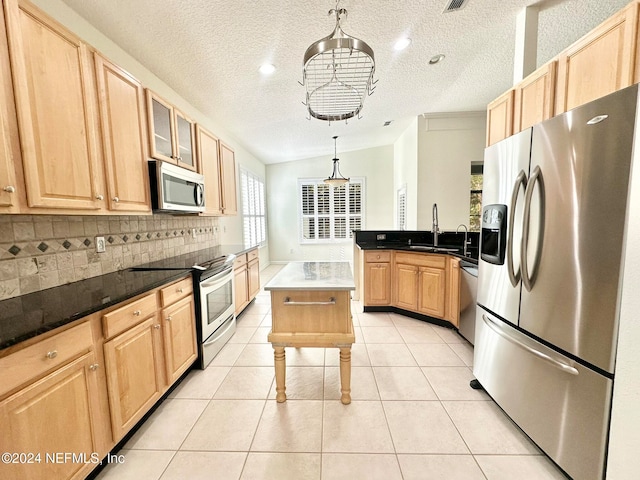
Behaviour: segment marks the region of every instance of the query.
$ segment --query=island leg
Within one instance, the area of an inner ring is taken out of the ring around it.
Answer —
[[[340,368],[341,390],[342,395],[341,398],[341,402],[346,405],[351,403],[351,394],[350,396],[351,388],[350,384],[351,382],[351,347],[350,345],[346,347],[340,347]]]
[[[279,403],[285,402],[286,398],[285,389],[286,391],[285,383],[286,363],[284,346],[278,346],[274,345],[274,359],[275,367],[276,389],[276,401]]]

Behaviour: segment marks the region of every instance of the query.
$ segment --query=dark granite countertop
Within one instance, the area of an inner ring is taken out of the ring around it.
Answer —
[[[391,243],[387,244],[363,243],[358,243],[358,247],[364,250],[373,250],[384,249],[402,251],[407,251],[417,253],[421,253],[444,254],[453,256],[461,259],[461,261],[473,265],[478,265],[478,260],[469,256],[464,256],[462,253],[462,249],[454,246],[440,245],[441,250],[437,251],[433,251],[426,246],[416,245],[410,246],[406,244],[395,244]]]
[[[20,342],[57,328],[93,313],[190,274],[190,270],[184,270],[158,271],[140,271],[124,270],[91,278],[36,292],[0,301],[0,351]]]
[[[168,270],[135,270],[140,267],[119,271],[0,301],[0,351],[20,342],[39,335],[158,287],[189,274],[193,265],[230,254],[239,255],[257,247],[248,247],[240,245],[222,245],[151,263],[156,268],[160,266]]]

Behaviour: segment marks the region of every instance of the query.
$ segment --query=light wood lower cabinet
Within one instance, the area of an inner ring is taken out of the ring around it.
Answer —
[[[400,264],[395,265],[394,273],[395,299],[394,305],[400,308],[416,311],[418,307],[418,267],[414,265]]]
[[[37,380],[22,376],[21,381],[27,385],[0,402],[0,423],[2,430],[0,437],[0,451],[30,454],[35,456],[15,458],[16,462],[4,462],[0,469],[2,478],[39,479],[83,479],[95,466],[108,451],[110,439],[100,435],[104,431],[100,425],[106,413],[101,411],[99,372],[103,367],[96,359],[92,346],[86,349],[86,341],[91,342],[91,333],[88,327],[76,327],[49,338],[40,345],[36,344],[0,359],[0,372],[3,378],[26,363],[32,365],[32,374]],[[44,373],[50,360],[54,366],[57,358],[62,358],[64,363],[40,379],[37,373]],[[77,455],[75,460],[58,455],[66,453]],[[77,356],[78,349],[86,352]]]
[[[195,317],[193,296],[189,296],[162,310],[163,339],[164,343],[166,376],[169,384],[171,384],[179,378],[193,363],[197,357],[197,344],[196,333],[193,327]]]
[[[425,267],[419,267],[418,278],[418,311],[427,315],[441,318],[445,317],[446,274],[445,270],[437,268]]]
[[[164,387],[162,336],[159,323],[155,314],[151,317],[104,344],[104,349],[111,416],[113,434],[115,438],[121,438],[130,428],[134,426],[155,403],[163,393]]]
[[[260,270],[259,265],[259,256],[258,249],[254,248],[248,252],[237,256],[234,265],[234,286],[235,292],[234,296],[235,314],[239,315],[255,297],[260,289],[259,274]]]
[[[459,259],[449,255],[386,250],[363,251],[361,264],[363,281],[364,307],[393,307],[445,320],[457,327],[459,323],[459,296],[460,282]]]

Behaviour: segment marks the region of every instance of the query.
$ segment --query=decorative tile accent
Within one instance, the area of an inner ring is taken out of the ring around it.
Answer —
[[[21,228],[17,234],[14,228],[3,228],[0,237],[0,272],[2,276],[0,283],[0,300],[19,296],[30,292],[53,287],[121,269],[191,252],[218,244],[219,240],[217,234],[213,233],[219,219],[193,216],[176,217],[158,214],[151,216],[99,216],[29,215],[0,215],[0,224],[8,217],[10,226],[19,223]],[[104,236],[108,240],[106,253],[97,254],[93,249],[93,235]],[[190,235],[192,229],[203,234],[194,239]],[[33,230],[35,235],[22,235]]]

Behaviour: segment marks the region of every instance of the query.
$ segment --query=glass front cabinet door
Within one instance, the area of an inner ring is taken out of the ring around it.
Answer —
[[[150,141],[150,156],[155,159],[169,162],[191,170],[196,171],[197,167],[194,146],[195,124],[170,104],[151,91],[147,89],[147,101]]]

